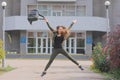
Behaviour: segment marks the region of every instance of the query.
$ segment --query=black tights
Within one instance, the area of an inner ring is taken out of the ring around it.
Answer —
[[[53,62],[57,55],[61,53],[61,54],[65,56],[74,63],[78,66],[80,64],[71,57],[68,53],[66,53],[68,52],[63,49],[53,49],[53,53],[52,53],[49,61],[44,70],[44,71],[48,71],[47,70],[50,66],[52,62]]]

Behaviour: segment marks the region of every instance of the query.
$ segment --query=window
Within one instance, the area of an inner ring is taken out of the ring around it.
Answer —
[[[53,5],[52,8],[54,10],[60,10],[61,11],[62,10],[62,6],[58,4],[59,5]]]
[[[36,49],[35,51],[36,47],[36,39],[34,38],[28,38],[28,53],[36,53]]]
[[[28,32],[27,35],[28,36],[27,41],[28,45],[27,43],[27,52],[29,53],[33,53],[33,54],[37,53],[38,54],[51,53],[52,49],[52,44],[50,36],[51,38],[51,34],[48,35],[48,33],[51,33],[49,32],[43,31],[45,32]]]
[[[37,36],[36,35],[34,32],[28,32],[28,36],[29,38],[33,38]]]
[[[52,5],[52,15],[55,16],[62,16],[62,5],[58,4],[59,5]]]
[[[65,5],[64,9],[63,16],[75,16],[75,6],[73,5]]]
[[[77,38],[77,47],[84,47],[85,46],[84,43],[85,40],[83,39]]]
[[[77,44],[76,53],[80,54],[81,53],[85,53],[84,49],[85,45],[85,32],[78,32],[76,33],[77,39],[76,40]]]
[[[40,13],[41,14],[45,16],[85,16],[86,14],[86,5],[78,5],[80,4],[77,5],[73,3],[43,3],[45,4],[40,3],[38,6],[38,9]],[[28,11],[35,9],[37,9],[37,5],[28,5]]]
[[[48,35],[48,33],[46,32],[37,32],[37,37],[47,37]]]
[[[62,12],[60,11],[53,11],[53,16],[62,16]]]
[[[36,45],[36,39],[34,38],[28,38],[28,47],[35,47]]]
[[[36,5],[28,5],[27,8],[29,14],[30,12],[30,11],[37,8]]]
[[[28,32],[28,43],[27,41],[28,44],[27,45],[28,49],[28,53],[36,53],[36,37],[35,39],[36,35],[35,32]]]
[[[85,16],[86,14],[86,6],[78,6],[77,4],[76,9],[76,16]]]
[[[48,5],[39,5],[38,7],[40,14],[45,15],[43,16],[48,16],[49,14],[49,12]]]
[[[85,37],[85,32],[78,32],[77,35],[77,37],[82,38],[84,39]]]
[[[70,35],[70,37],[75,37],[75,32],[71,32]]]

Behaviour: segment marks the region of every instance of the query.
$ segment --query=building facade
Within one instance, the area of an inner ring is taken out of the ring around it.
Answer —
[[[52,42],[51,37],[52,35],[47,26],[45,22],[41,20],[34,22],[31,26],[27,20],[27,16],[30,10],[36,9],[39,10],[40,14],[41,14],[48,18],[50,24],[54,29],[58,25],[60,25],[69,26],[73,19],[77,19],[77,23],[72,27],[71,32],[69,39],[64,42],[64,48],[71,54],[85,54],[90,55],[92,52],[92,45],[98,42],[102,42],[106,41],[102,39],[102,36],[106,33],[107,29],[107,22],[105,8],[104,4],[105,0],[5,0],[8,4],[6,8],[6,26],[5,24],[6,35],[5,39],[6,45],[6,50],[8,54],[12,53],[25,55],[28,54],[48,54],[52,53]],[[119,24],[120,18],[118,18],[119,16],[119,0],[111,0],[112,5],[110,7],[110,20],[111,26],[118,24]],[[1,15],[0,26],[0,36],[2,39],[2,16]],[[1,13],[0,14],[2,15],[2,9],[0,9]]]

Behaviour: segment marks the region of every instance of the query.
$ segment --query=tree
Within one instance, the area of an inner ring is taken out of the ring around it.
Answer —
[[[115,28],[111,30],[110,34],[109,32],[108,40],[109,40],[105,47],[105,52],[107,52],[110,56],[110,64],[111,68],[119,68],[120,66],[120,25],[116,25],[118,26],[115,26]]]

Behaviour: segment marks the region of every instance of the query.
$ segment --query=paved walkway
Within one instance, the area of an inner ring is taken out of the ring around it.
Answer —
[[[47,75],[42,78],[41,79],[40,75],[48,61],[49,60],[29,60],[23,59],[25,60],[19,59],[14,59],[12,60],[7,60],[7,64],[12,66],[16,67],[16,69],[12,71],[6,73],[2,75],[0,75],[0,80],[104,80],[103,76],[99,74],[95,73],[93,73],[93,72],[89,70],[89,66],[93,63],[90,61],[79,61],[79,63],[81,63],[85,69],[86,70],[82,71],[78,68],[74,64],[67,60],[55,60],[51,67],[49,69]]]

